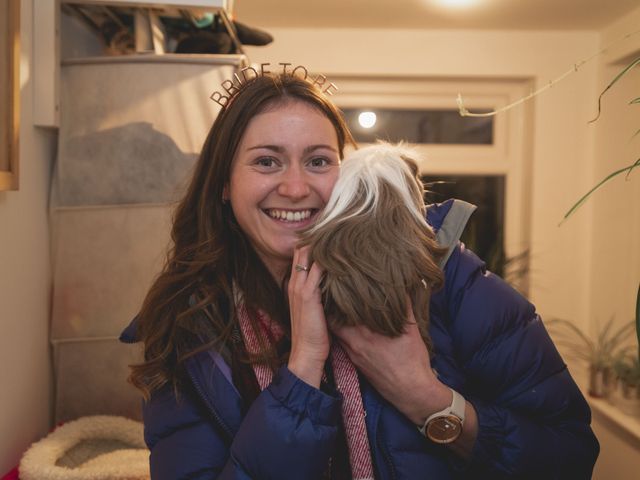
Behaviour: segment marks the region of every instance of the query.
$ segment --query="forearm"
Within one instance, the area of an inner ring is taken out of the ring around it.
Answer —
[[[326,360],[320,357],[316,358],[313,356],[293,349],[289,358],[288,368],[292,373],[309,385],[317,389],[320,387],[324,369],[324,365]]]

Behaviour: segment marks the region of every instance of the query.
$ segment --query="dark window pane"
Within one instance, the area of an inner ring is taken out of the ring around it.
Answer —
[[[451,198],[457,198],[473,204],[478,207],[471,217],[461,238],[462,242],[486,262],[488,269],[499,275],[504,275],[505,254],[504,249],[504,208],[505,180],[504,176],[487,176],[474,175],[470,176],[421,176],[428,192],[427,197],[428,203],[441,202]]]
[[[419,144],[460,144],[491,145],[493,141],[493,117],[461,117],[457,110],[414,110],[392,109],[354,109],[348,108],[343,110],[348,124],[357,142],[372,143],[379,139],[394,142],[404,141]],[[359,121],[359,116],[364,112],[374,112],[376,119],[375,124],[370,128],[364,128]]]

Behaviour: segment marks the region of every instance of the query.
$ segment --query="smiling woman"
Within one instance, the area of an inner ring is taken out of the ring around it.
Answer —
[[[138,315],[121,335],[124,342],[144,342],[144,361],[132,367],[131,381],[147,395],[143,414],[152,478],[268,478],[309,480],[450,478],[515,478],[590,478],[599,446],[589,426],[589,410],[549,338],[532,305],[484,268],[484,263],[456,240],[474,207],[455,201],[424,207],[415,163],[392,156],[393,165],[404,165],[415,195],[390,195],[371,216],[362,236],[350,235],[358,228],[347,232],[349,242],[328,242],[325,249],[352,271],[366,252],[360,271],[369,272],[384,261],[394,273],[403,265],[408,275],[371,275],[371,281],[340,279],[342,285],[367,293],[348,300],[361,317],[388,303],[390,295],[400,299],[386,318],[401,326],[393,337],[382,335],[362,326],[340,326],[323,305],[322,286],[329,272],[309,247],[298,243],[300,229],[321,221],[350,172],[358,172],[358,154],[367,154],[364,148],[351,154],[352,137],[340,111],[316,85],[294,74],[260,75],[242,85],[222,108],[208,135],[188,189],[174,214],[171,250]],[[423,288],[444,275],[435,264],[442,251],[448,255],[443,268],[447,286],[428,298]],[[417,324],[428,318],[433,360]],[[390,182],[396,168],[386,168],[377,177]],[[404,254],[399,258],[391,255],[397,245]],[[379,183],[368,180],[365,191]]]
[[[4,99],[0,105],[0,190],[18,190],[18,161],[19,157],[18,146],[19,116],[19,22],[20,15],[19,10],[20,4],[18,0],[10,0],[0,3],[0,56],[3,60],[0,64],[0,98]]]

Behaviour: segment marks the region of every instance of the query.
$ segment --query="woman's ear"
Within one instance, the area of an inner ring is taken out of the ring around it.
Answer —
[[[222,200],[221,198],[222,204],[227,204],[229,200],[229,188],[228,184],[225,184],[224,189],[223,187]]]

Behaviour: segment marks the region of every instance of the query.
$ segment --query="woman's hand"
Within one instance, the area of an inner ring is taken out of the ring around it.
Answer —
[[[292,270],[288,286],[292,344],[288,367],[293,373],[307,383],[318,388],[322,378],[325,363],[329,353],[330,345],[330,338],[321,299],[320,287],[323,271],[316,265],[309,265],[308,247],[294,250]],[[307,271],[303,270],[297,271],[296,265],[308,267]]]
[[[416,425],[422,425],[431,414],[441,410],[451,403],[452,391],[438,380],[431,368],[429,354],[421,336],[409,300],[408,303],[407,315],[408,323],[405,333],[399,337],[391,338],[375,333],[363,326],[338,328],[334,332],[346,352],[359,371],[363,373],[376,390]]]

